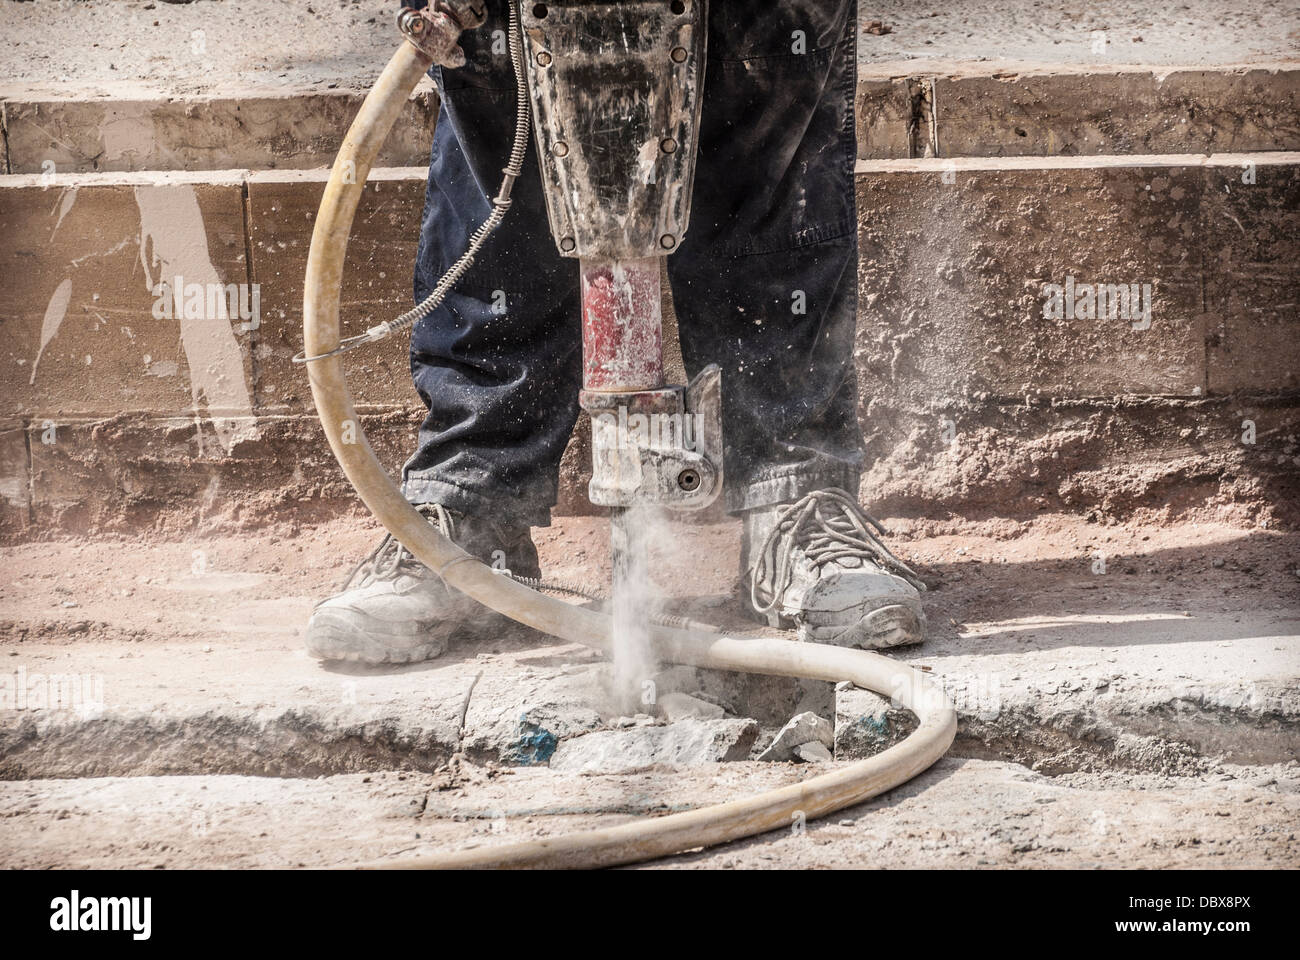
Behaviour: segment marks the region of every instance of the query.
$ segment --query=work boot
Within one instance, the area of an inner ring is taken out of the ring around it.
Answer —
[[[861,648],[883,648],[922,642],[926,624],[919,593],[926,588],[917,575],[890,552],[880,538],[886,530],[860,507],[853,496],[838,488],[815,491],[795,502],[745,512],[742,557],[742,585],[748,585],[754,611],[772,627],[797,628],[800,640]]]
[[[305,641],[308,654],[322,660],[345,660],[373,664],[418,662],[441,656],[453,636],[476,636],[490,631],[498,635],[508,620],[452,588],[421,563],[391,535],[386,535],[375,550],[352,571],[338,594],[318,603],[307,626]],[[422,504],[416,509],[466,551],[486,562],[503,559],[514,575],[540,577],[537,554],[527,526],[502,524],[453,512],[436,504]]]

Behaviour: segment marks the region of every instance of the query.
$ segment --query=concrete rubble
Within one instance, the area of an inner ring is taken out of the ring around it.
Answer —
[[[550,759],[550,769],[565,773],[610,774],[633,771],[659,764],[690,765],[747,759],[759,729],[754,720],[709,720],[685,719],[665,726],[651,726],[596,732],[561,742]]]
[[[909,711],[892,705],[889,699],[871,691],[859,688],[846,680],[835,687],[834,757],[840,760],[863,759],[878,753],[905,739],[917,726],[916,717]]]
[[[780,730],[772,742],[756,759],[761,761],[782,762],[794,760],[830,759],[829,749],[834,745],[834,729],[829,721],[811,712],[805,712],[795,716]],[[799,752],[800,748],[816,743],[826,751],[826,757],[820,756],[821,752],[814,749]]]
[[[674,692],[665,695],[659,699],[658,704],[666,719],[671,722],[689,718],[702,719],[721,719],[724,715],[723,707],[687,694]]]

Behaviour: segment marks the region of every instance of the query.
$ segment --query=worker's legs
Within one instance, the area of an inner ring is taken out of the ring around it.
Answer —
[[[441,531],[474,556],[526,576],[540,575],[528,527],[547,525],[556,494],[558,465],[577,415],[581,370],[580,308],[575,264],[560,258],[550,237],[534,151],[529,150],[510,210],[500,230],[488,240],[472,268],[438,309],[411,329],[411,367],[414,384],[428,408],[416,450],[403,469],[403,492]],[[504,43],[506,7],[499,0],[489,4],[490,20],[462,37],[469,64],[437,78],[444,97],[434,141],[415,274],[415,298],[421,301],[467,247],[471,235],[488,216],[509,151],[515,116],[515,81]],[[500,636],[504,620],[449,587],[390,538],[353,572],[342,591],[318,604],[306,629],[306,647],[316,658],[374,663],[418,661],[438,656],[454,636]]]
[[[772,625],[797,627],[801,639],[859,647],[885,647],[922,640],[925,622],[917,578],[890,553],[856,499],[863,453],[856,418],[857,395],[853,364],[857,287],[854,93],[856,57],[856,3],[852,0],[785,0],[767,4],[712,3],[710,10],[709,48],[691,226],[679,251],[668,262],[686,365],[691,373],[709,361],[722,364],[727,505],[744,518],[740,584]]]
[[[710,10],[709,48],[691,223],[683,245],[668,261],[685,362],[692,373],[710,361],[722,365],[728,508],[735,511],[790,501],[812,490],[838,486],[855,493],[862,455],[857,424],[852,349],[856,317],[857,244],[853,176],[854,155],[855,3],[851,0],[787,0],[777,3],[712,3]]]
[[[444,304],[412,328],[411,367],[415,386],[428,407],[416,451],[403,470],[403,490],[412,502],[434,502],[463,513],[504,518],[535,526],[547,525],[557,491],[558,464],[577,417],[581,370],[580,308],[576,261],[560,258],[550,235],[534,150],[529,149],[507,218]],[[468,65],[439,76],[442,105],[434,142],[415,276],[415,297],[421,301],[467,246],[471,235],[489,214],[513,137],[516,97],[512,66],[504,44],[506,5],[489,2],[489,19],[482,28],[462,35]]]
[[[734,510],[787,501],[807,491],[834,485],[854,490],[861,461],[852,372],[852,342],[856,312],[856,233],[853,182],[854,0],[788,0],[741,3],[711,3],[699,155],[690,228],[681,249],[668,260],[686,362],[692,372],[710,361],[722,364],[729,507]],[[512,509],[532,525],[544,525],[555,498],[558,463],[576,415],[580,376],[579,307],[575,261],[559,257],[549,233],[534,151],[530,149],[509,216],[447,303],[412,330],[412,372],[429,412],[403,479],[408,498],[473,513]],[[504,40],[508,7],[500,0],[488,3],[488,23],[462,37],[469,63],[463,69],[442,72],[443,109],[436,134],[416,275],[416,298],[424,296],[489,211],[513,130],[514,82]]]
[[[854,498],[862,456],[856,425],[852,349],[856,312],[856,220],[853,188],[855,25],[854,0],[758,0],[748,3],[712,3],[691,229],[668,265],[688,371],[713,361],[722,365],[728,506],[745,517],[743,569],[759,608],[781,624],[792,620],[808,640],[882,647],[920,639],[924,621],[915,587],[874,542]],[[429,408],[416,451],[404,469],[404,492],[413,502],[429,505],[431,520],[484,560],[499,546],[508,564],[524,570],[537,563],[527,527],[548,524],[561,455],[575,419],[581,375],[580,308],[574,262],[558,256],[549,232],[535,156],[530,150],[510,214],[455,292],[411,332],[413,382]],[[497,0],[484,27],[463,37],[468,66],[439,75],[443,107],[434,144],[415,281],[416,299],[424,297],[488,214],[514,123],[514,83],[505,44],[506,6]],[[357,586],[319,606],[309,627],[308,646],[319,657],[401,661],[437,655],[441,636],[477,615],[396,545],[381,546]],[[832,561],[821,555],[829,541],[839,545]]]

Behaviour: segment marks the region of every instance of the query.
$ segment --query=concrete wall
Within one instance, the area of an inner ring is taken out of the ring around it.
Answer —
[[[878,512],[932,517],[1025,516],[1058,509],[1107,516],[1207,512],[1248,523],[1295,523],[1300,459],[1299,155],[1295,73],[1250,72],[1121,79],[1051,76],[864,79],[859,86],[860,327],[855,348],[862,430],[874,464],[860,494]],[[257,100],[206,105],[188,122],[169,105],[4,104],[8,166],[0,183],[0,536],[28,537],[54,530],[203,527],[311,517],[352,508],[353,500],[320,438],[302,370],[288,362],[301,343],[301,281],[324,170],[303,168],[329,157],[351,101],[343,95],[322,105],[287,98],[281,114]],[[423,158],[434,105],[418,98],[390,155],[413,165],[378,170],[367,187],[351,243],[342,315],[352,331],[405,309],[424,187]],[[361,350],[349,363],[350,381],[373,442],[394,469],[408,452],[420,414],[401,342]],[[1151,322],[1044,315],[1045,285],[1075,283],[1151,284]],[[196,283],[258,285],[259,323],[224,314],[155,318],[155,283],[179,274]],[[585,511],[586,436],[579,430],[562,466],[561,512]],[[96,162],[101,172],[70,172],[96,143],[117,145]],[[1109,106],[1071,110],[1081,97],[1108,91]],[[50,174],[39,163],[58,140],[67,147]],[[131,172],[138,164],[189,166],[189,172]],[[236,157],[262,169],[202,169]],[[150,117],[150,138],[138,137],[142,114]],[[1199,155],[1222,146],[1251,153]]]

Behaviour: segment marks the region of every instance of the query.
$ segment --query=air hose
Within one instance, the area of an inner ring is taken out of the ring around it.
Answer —
[[[843,765],[791,785],[717,805],[586,832],[368,864],[388,868],[545,867],[585,868],[627,864],[735,840],[814,819],[881,794],[924,771],[945,753],[956,735],[956,713],[937,682],[907,665],[871,652],[774,638],[740,638],[653,624],[649,641],[660,660],[707,668],[851,683],[892,698],[919,718],[919,727],[902,742],[870,758]],[[352,222],[374,159],[415,86],[432,62],[412,44],[404,42],[385,67],[348,131],[331,172],[316,219],[306,271],[303,314],[305,355],[320,358],[306,365],[314,400],[332,451],[363,502],[398,541],[452,587],[501,614],[547,634],[607,651],[612,649],[612,624],[608,614],[554,599],[494,571],[451,541],[415,510],[377,459],[361,427],[336,350],[340,345],[339,308],[341,279]]]

